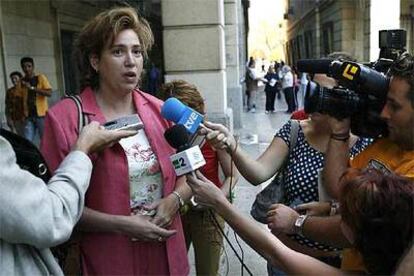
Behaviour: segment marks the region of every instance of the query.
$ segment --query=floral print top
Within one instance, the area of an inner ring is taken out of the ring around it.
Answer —
[[[163,185],[162,177],[158,160],[149,143],[144,130],[141,130],[134,136],[122,139],[120,143],[124,150],[127,158],[129,173],[130,195],[131,214],[152,215],[155,210],[149,212],[143,208],[161,199],[162,195]]]

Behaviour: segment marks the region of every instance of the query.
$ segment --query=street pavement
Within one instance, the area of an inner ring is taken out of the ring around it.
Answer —
[[[280,100],[276,100],[275,108],[277,112],[270,114],[265,114],[265,92],[258,92],[256,113],[251,113],[243,112],[242,117],[243,128],[234,130],[235,135],[239,137],[239,146],[251,156],[255,158],[261,155],[270,143],[277,130],[289,119],[290,115],[285,113],[287,109],[283,96]],[[244,255],[244,262],[253,275],[267,275],[266,262],[262,257],[242,241],[240,237],[236,238],[240,242],[241,250],[235,239],[235,232],[227,225],[225,231],[231,242],[238,252],[239,256]],[[235,191],[236,198],[234,204],[238,210],[248,216],[250,216],[249,212],[256,195],[259,192],[267,185],[269,181],[257,186],[253,186],[240,175]],[[249,273],[245,270],[241,273],[241,264],[229,245],[224,240],[224,248],[220,262],[220,275],[226,276],[249,275]],[[190,275],[195,275],[194,256],[191,248],[189,254],[189,258],[191,266],[191,271]],[[261,225],[266,229],[266,225]]]

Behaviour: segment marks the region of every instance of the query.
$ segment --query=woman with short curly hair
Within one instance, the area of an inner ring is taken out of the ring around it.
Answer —
[[[163,136],[165,130],[171,127],[171,123],[162,118],[160,113],[162,102],[158,99],[137,89],[143,69],[143,63],[148,51],[153,43],[153,36],[147,21],[139,16],[133,8],[125,7],[111,9],[101,13],[87,23],[80,33],[75,43],[77,62],[81,77],[81,97],[84,113],[89,119],[103,123],[126,116],[137,115],[144,125],[144,129],[139,131],[137,135],[120,141],[92,158],[95,164],[85,202],[86,207],[79,222],[78,227],[82,232],[80,244],[82,267],[82,275],[187,275],[189,269],[183,232],[178,210],[182,201],[189,199],[191,192],[183,177],[177,178],[169,158],[174,152]],[[44,135],[41,146],[50,167],[53,171],[70,149],[78,134],[78,113],[75,105],[70,99],[65,99],[53,107],[47,114]]]

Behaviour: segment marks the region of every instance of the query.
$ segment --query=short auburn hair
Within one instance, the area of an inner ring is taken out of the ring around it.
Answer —
[[[158,95],[159,98],[164,101],[171,97],[175,97],[176,98],[186,105],[198,112],[204,115],[205,111],[204,100],[201,94],[198,90],[196,86],[187,82],[183,80],[173,80],[173,81],[166,83],[162,86]]]
[[[81,89],[90,86],[97,89],[99,82],[99,76],[92,67],[89,60],[90,56],[94,54],[100,57],[104,48],[110,46],[118,34],[123,31],[129,29],[133,30],[137,35],[140,41],[142,48],[144,57],[148,57],[148,52],[152,47],[154,40],[152,32],[148,22],[144,18],[140,17],[135,9],[131,7],[117,7],[102,12],[87,22],[80,32],[75,41],[74,46],[74,56],[80,75],[80,85]]]
[[[413,213],[414,185],[413,180],[391,173],[385,174],[375,169],[358,170],[354,169],[350,169],[344,175],[342,180],[341,205],[341,213],[343,222],[350,227],[355,237],[355,247],[361,253],[368,272],[372,274],[389,275],[395,271],[398,262],[408,247],[412,244],[413,238]]]

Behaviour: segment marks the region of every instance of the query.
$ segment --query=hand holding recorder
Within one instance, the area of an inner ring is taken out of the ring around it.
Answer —
[[[114,120],[107,122],[103,125],[105,129],[110,130],[133,130],[137,131],[144,128],[144,125],[136,113],[132,115],[126,116],[118,118]]]
[[[135,135],[137,132],[133,130],[122,130],[116,131],[112,130],[108,130],[101,126],[100,126],[98,122],[94,121],[84,127],[81,132],[76,143],[73,147],[73,150],[79,150],[84,152],[88,154],[99,151],[107,147],[112,145],[121,139],[124,138]]]

